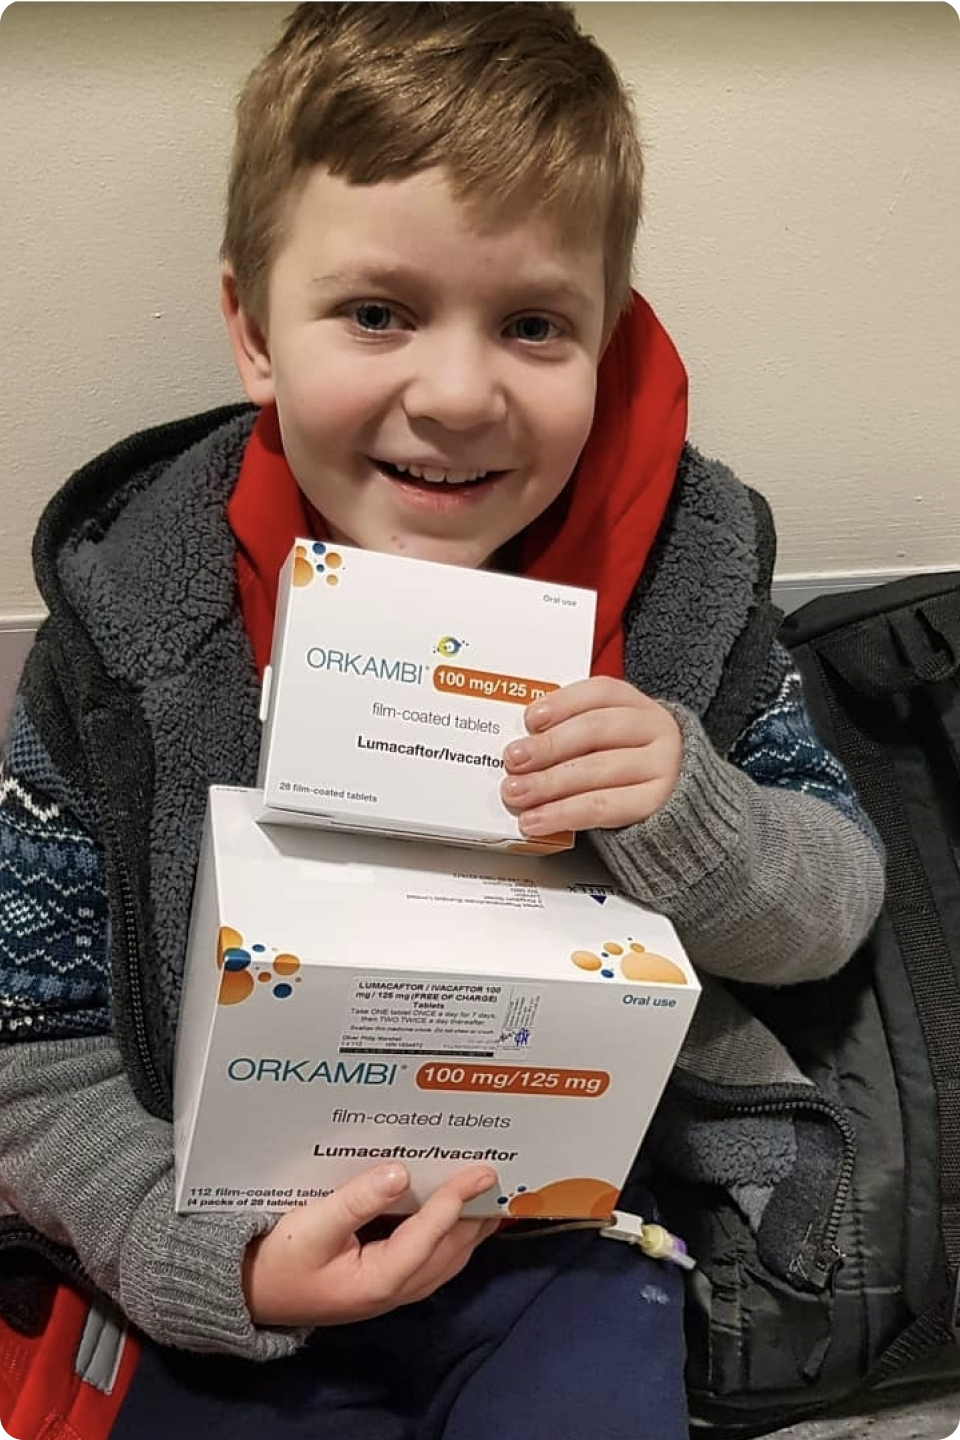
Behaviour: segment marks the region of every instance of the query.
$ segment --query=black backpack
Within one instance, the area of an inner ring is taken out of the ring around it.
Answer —
[[[779,1221],[801,1227],[796,1251],[822,1259],[772,1270],[761,1241],[727,1192],[667,1171],[659,1195],[666,1222],[682,1234],[699,1262],[688,1295],[688,1385],[694,1424],[746,1434],[799,1419],[904,1373],[957,1345],[960,1301],[960,573],[929,575],[815,600],[788,617],[780,633],[802,673],[808,705],[819,736],[847,768],[887,851],[887,900],[874,932],[846,968],[830,980],[777,990],[737,986],[737,997],[772,1030],[816,1088],[812,1099],[784,1086],[783,1113],[794,1116],[799,1146],[820,1130],[808,1153],[831,1157],[784,1206]],[[677,1075],[665,1108],[684,1103],[709,1123],[711,1107]],[[669,1156],[669,1136],[656,1148]]]

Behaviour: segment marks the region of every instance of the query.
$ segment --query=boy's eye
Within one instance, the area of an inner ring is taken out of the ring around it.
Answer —
[[[354,307],[352,315],[361,329],[371,331],[383,331],[391,329],[396,319],[395,312],[386,304],[379,302],[365,302]]]
[[[559,327],[554,323],[545,317],[540,315],[531,314],[522,316],[511,322],[509,327],[520,341],[540,343],[556,338],[560,333]]]

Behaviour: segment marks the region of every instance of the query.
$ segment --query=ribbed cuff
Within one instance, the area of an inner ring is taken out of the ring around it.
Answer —
[[[716,885],[737,861],[746,841],[746,777],[716,753],[698,718],[683,706],[667,704],[681,728],[684,752],[680,778],[667,804],[645,821],[616,830],[592,830],[591,840],[618,883],[639,902],[661,912],[690,919],[703,905],[716,903]]]
[[[273,1227],[276,1217],[265,1214],[214,1214],[180,1215],[172,1209],[172,1185],[151,1193],[137,1217],[137,1244],[122,1255],[120,1304],[133,1323],[163,1344],[198,1351],[224,1353],[255,1360],[279,1359],[292,1353],[307,1339],[310,1330],[257,1328],[249,1315],[242,1289],[242,1259],[249,1241]]]

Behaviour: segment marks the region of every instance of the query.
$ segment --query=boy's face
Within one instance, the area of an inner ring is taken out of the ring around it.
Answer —
[[[543,218],[521,216],[494,230],[478,228],[454,199],[442,171],[432,170],[402,181],[358,187],[317,168],[294,205],[271,275],[266,334],[239,307],[229,274],[224,281],[224,309],[244,387],[254,404],[276,403],[287,460],[303,492],[324,517],[333,539],[365,548],[479,568],[546,509],[568,481],[591,428],[604,318],[604,262],[598,242],[571,248]]]

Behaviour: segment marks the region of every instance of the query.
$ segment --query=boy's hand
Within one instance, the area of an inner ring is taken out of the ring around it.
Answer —
[[[508,773],[500,788],[504,804],[519,817],[520,829],[530,838],[559,831],[622,827],[644,820],[661,808],[671,796],[680,774],[683,750],[680,728],[668,710],[627,683],[607,677],[594,677],[565,686],[530,706],[524,716],[529,735],[506,746],[503,760]]]
[[[402,1220],[387,1238],[362,1244],[356,1232],[380,1216],[409,1187],[409,1174],[402,1165],[390,1163],[359,1175],[327,1197],[284,1214],[274,1229],[250,1244],[244,1260],[243,1283],[248,1310],[257,1324],[288,1327],[332,1325],[364,1320],[427,1297],[464,1267],[476,1247],[499,1227],[499,1219],[462,1219],[462,1205],[494,1186],[497,1176],[487,1165],[466,1167],[439,1188],[416,1213]]]

